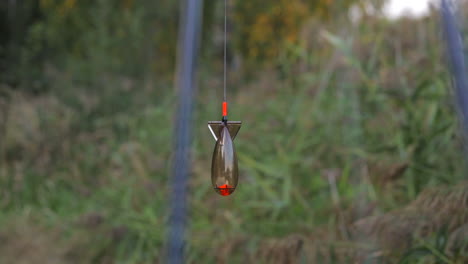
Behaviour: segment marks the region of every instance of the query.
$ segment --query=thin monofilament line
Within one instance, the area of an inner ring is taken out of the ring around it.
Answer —
[[[227,102],[226,90],[227,76],[227,0],[224,0],[224,62],[223,60],[224,66],[224,95],[223,100],[224,98],[224,102]]]

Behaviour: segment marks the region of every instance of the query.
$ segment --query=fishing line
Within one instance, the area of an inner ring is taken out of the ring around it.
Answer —
[[[222,120],[226,125],[227,123],[227,107],[228,109],[227,100],[227,0],[224,0],[224,48],[223,71],[224,79],[223,85],[223,89],[224,95],[223,93],[222,113]]]
[[[224,102],[227,102],[226,88],[227,86],[227,0],[224,0],[224,62],[223,60],[224,66],[224,98],[223,96]]]

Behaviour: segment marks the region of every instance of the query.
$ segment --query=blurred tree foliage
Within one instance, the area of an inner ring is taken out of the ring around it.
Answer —
[[[3,1],[0,5],[0,28],[1,32],[0,47],[2,74],[0,82],[8,84],[12,87],[29,87],[43,77],[46,65],[51,65],[59,69],[71,70],[76,78],[82,80],[96,80],[96,76],[105,73],[113,73],[126,76],[139,77],[149,72],[164,73],[171,73],[174,66],[179,8],[177,1],[165,0],[155,1],[137,0],[26,0],[14,5],[15,1]],[[30,75],[36,69],[41,73],[36,76]]]
[[[235,1],[235,14],[233,18],[236,30],[235,37],[235,41],[236,47],[247,60],[258,62],[267,62],[277,57],[279,52],[288,44],[294,43],[297,44],[302,24],[312,16],[322,19],[333,19],[330,14],[342,14],[347,15],[348,7],[360,0],[313,0],[250,0],[246,1],[242,0]]]
[[[30,54],[28,54],[25,46],[30,45],[28,37],[31,26],[37,21],[41,19],[41,15],[37,1],[31,0],[19,1],[0,1],[0,82],[15,87],[19,80],[24,77],[24,66],[32,59],[38,59],[39,53],[33,51],[35,47],[30,48]],[[38,71],[31,70],[29,74],[34,75]],[[35,52],[34,56],[30,55]]]
[[[169,0],[150,1],[146,0],[27,0],[19,2],[15,1],[1,1],[0,6],[0,29],[2,33],[0,39],[1,71],[0,82],[7,83],[12,87],[27,87],[36,91],[44,90],[44,69],[46,65],[54,65],[58,68],[68,67],[79,80],[95,80],[96,75],[111,73],[140,77],[145,73],[158,76],[171,75],[174,68],[177,43],[180,2]],[[290,43],[298,43],[302,23],[312,16],[331,20],[330,13],[346,13],[347,7],[360,0],[319,0],[315,1],[297,0],[233,0],[228,2],[230,6],[230,18],[233,28],[231,39],[233,47],[232,52],[239,54],[247,61],[255,64],[274,60],[283,48]],[[206,0],[204,7],[203,51],[219,50],[220,30],[214,30],[216,25],[221,30],[223,22],[222,1],[216,0]]]

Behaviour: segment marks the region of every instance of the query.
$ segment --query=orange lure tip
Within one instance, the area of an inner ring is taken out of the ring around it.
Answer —
[[[228,106],[227,102],[223,102],[222,107],[222,114],[224,117],[228,115]]]

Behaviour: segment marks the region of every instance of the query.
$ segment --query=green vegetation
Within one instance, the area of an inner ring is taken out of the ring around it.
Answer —
[[[270,42],[268,34],[242,44],[237,41],[230,53],[241,58],[241,64],[232,63],[229,74],[230,119],[244,121],[236,140],[240,170],[240,184],[232,197],[220,197],[212,190],[209,176],[214,142],[206,126],[207,121],[219,119],[222,95],[221,46],[214,39],[218,38],[219,11],[213,1],[206,1],[206,25],[199,71],[199,84],[194,115],[193,161],[190,182],[190,221],[187,250],[189,263],[432,263],[465,263],[467,259],[468,192],[463,144],[452,102],[449,72],[446,66],[437,12],[426,18],[391,21],[368,12],[360,22],[354,22],[329,0],[329,15],[321,15],[312,5],[305,13],[292,8],[291,22],[276,19],[273,7],[266,6],[267,19],[254,18],[265,14],[252,12],[254,20],[279,23],[294,30],[280,29],[296,36],[258,57],[248,57],[258,44]],[[1,39],[2,70],[0,108],[0,242],[0,263],[159,263],[163,257],[167,228],[169,185],[175,95],[172,82],[178,9],[174,1],[42,1],[30,1],[41,11],[24,29],[24,40]],[[249,24],[233,31],[232,39],[241,38]]]

